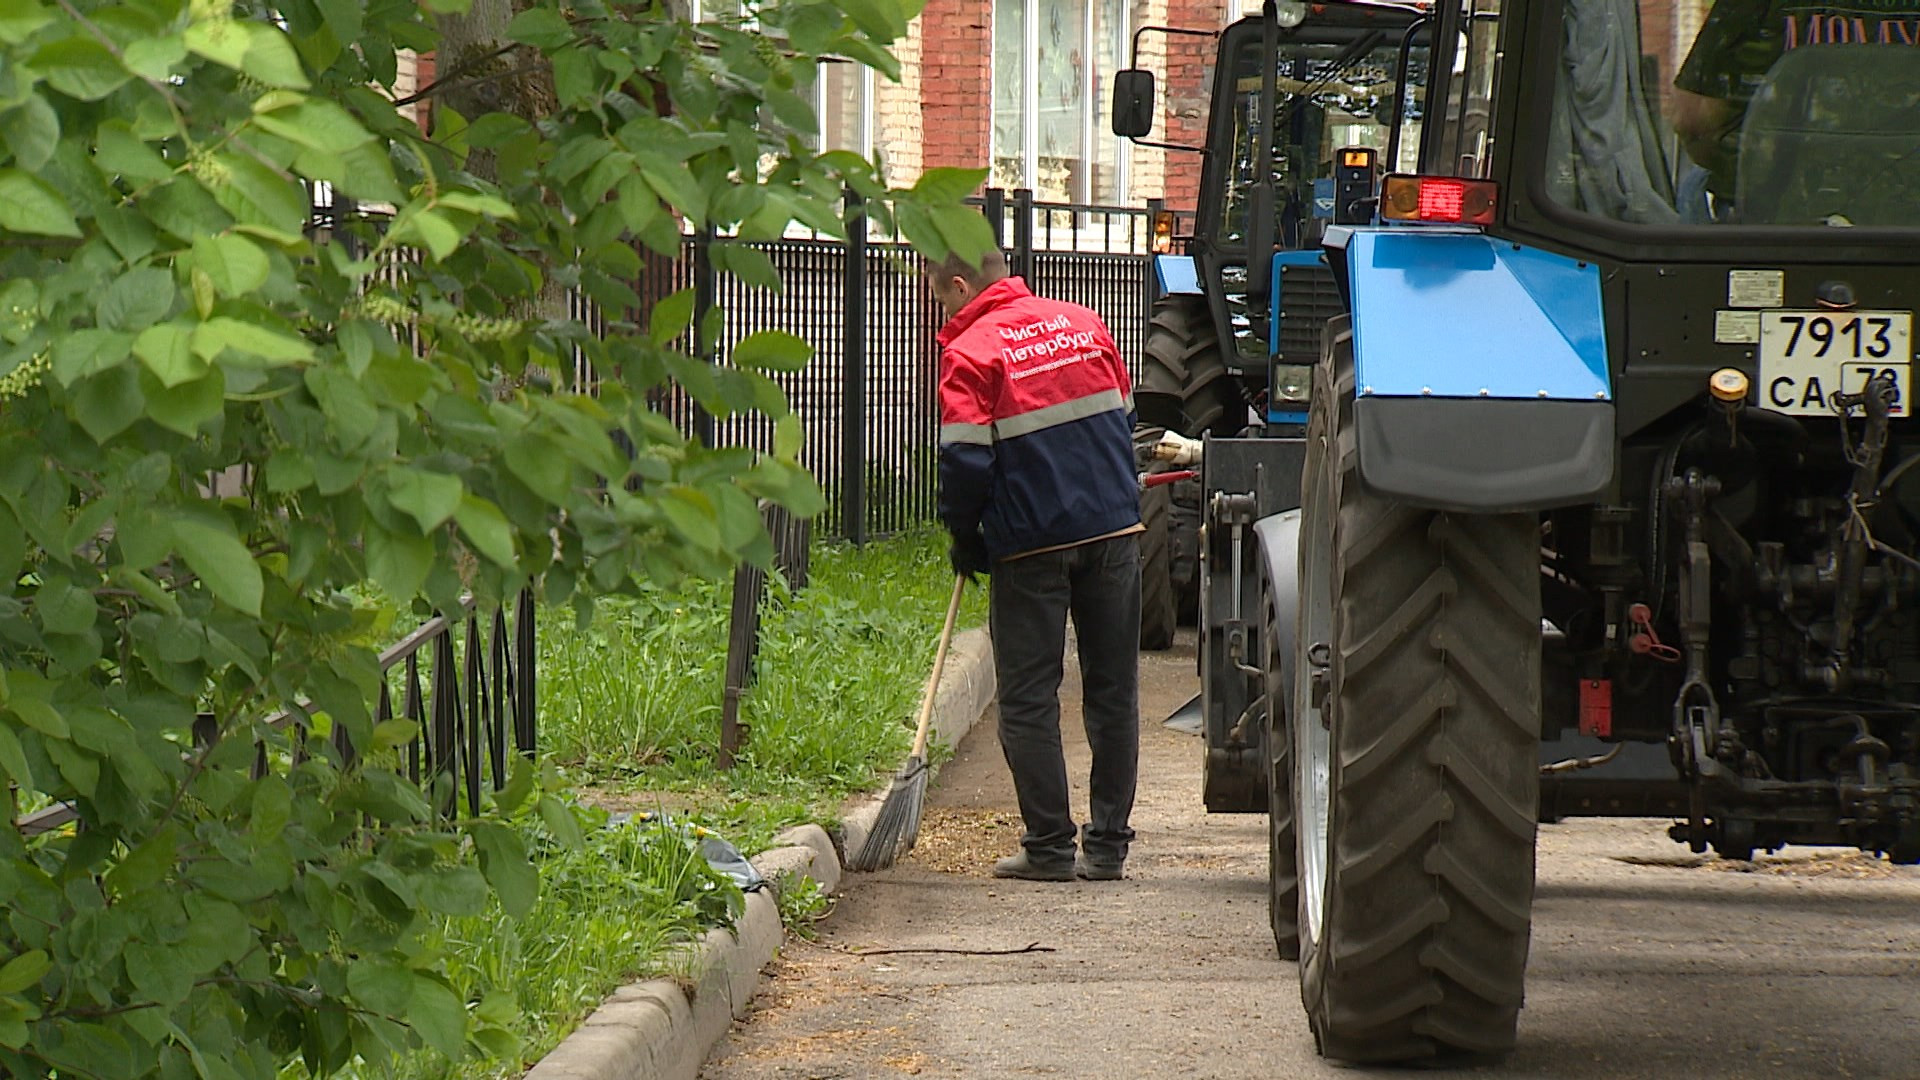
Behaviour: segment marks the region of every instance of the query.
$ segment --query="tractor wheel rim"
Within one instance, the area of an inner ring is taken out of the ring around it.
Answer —
[[[1316,477],[1302,521],[1300,596],[1301,625],[1295,639],[1293,703],[1297,803],[1295,819],[1299,837],[1297,874],[1305,916],[1301,929],[1310,940],[1319,940],[1324,911],[1326,881],[1330,859],[1329,840],[1331,739],[1326,717],[1315,703],[1314,683],[1331,676],[1324,657],[1332,641],[1332,606],[1330,580],[1333,543],[1331,506],[1324,493],[1328,476]]]

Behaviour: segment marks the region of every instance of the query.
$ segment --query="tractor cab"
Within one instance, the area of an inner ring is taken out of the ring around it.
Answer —
[[[1427,45],[1419,10],[1390,4],[1281,4],[1270,39],[1261,16],[1244,17],[1219,33],[1205,145],[1185,145],[1150,141],[1154,77],[1136,66],[1143,36],[1197,32],[1144,26],[1134,36],[1135,65],[1115,79],[1114,131],[1147,145],[1197,153],[1201,180],[1186,250],[1155,259],[1156,322],[1166,333],[1150,344],[1138,400],[1143,424],[1188,435],[1231,435],[1268,420],[1297,425],[1304,421],[1305,382],[1317,348],[1317,329],[1338,302],[1320,256],[1322,235],[1333,222],[1370,219],[1374,187],[1397,146],[1410,165],[1418,145],[1419,101],[1402,97],[1401,82],[1423,80]],[[1258,234],[1278,253],[1292,301],[1279,311],[1280,339],[1272,334],[1276,310],[1267,302],[1248,303],[1249,294],[1267,294],[1265,259],[1250,268],[1249,247]],[[1194,385],[1177,354],[1205,354],[1204,370],[1222,381]],[[1341,153],[1371,150],[1359,183],[1351,166],[1342,174]],[[1396,145],[1395,128],[1412,135]]]

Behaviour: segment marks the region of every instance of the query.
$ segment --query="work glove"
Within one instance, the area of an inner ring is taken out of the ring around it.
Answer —
[[[966,536],[955,536],[949,552],[951,565],[956,574],[975,583],[975,575],[991,575],[991,559],[983,536],[977,531]]]

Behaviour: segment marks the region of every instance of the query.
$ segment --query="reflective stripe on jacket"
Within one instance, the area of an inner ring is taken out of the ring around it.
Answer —
[[[1137,479],[1131,439],[1133,409],[1130,379],[1114,342],[1097,315],[1086,307],[1035,297],[1019,277],[994,282],[950,320],[937,336],[943,350],[939,383],[940,412],[939,513],[949,529],[959,536],[982,530],[990,556],[999,559],[1110,534],[1140,524]]]

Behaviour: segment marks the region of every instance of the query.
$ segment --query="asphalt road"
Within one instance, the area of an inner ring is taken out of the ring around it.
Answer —
[[[1264,818],[1205,815],[1199,803],[1200,742],[1158,724],[1196,688],[1190,634],[1175,651],[1143,657],[1143,771],[1135,823],[1139,838],[1126,882],[1051,884],[994,881],[984,871],[994,857],[1014,851],[1019,823],[990,718],[975,729],[935,782],[919,847],[896,868],[852,878],[814,943],[797,942],[771,968],[754,1012],[720,1044],[702,1074],[708,1080],[945,1077],[1235,1078],[1351,1077],[1373,1073],[1317,1060],[1299,1001],[1294,965],[1277,960],[1266,919]],[[1752,865],[1696,857],[1664,837],[1665,822],[1578,820],[1542,828],[1528,995],[1517,1052],[1505,1063],[1472,1074],[1522,1078],[1920,1078],[1920,872],[1830,850],[1794,849]],[[1064,690],[1070,771],[1085,779],[1084,741],[1076,738],[1078,684],[1071,672]],[[994,955],[873,950],[1018,950],[1035,943],[1042,951]]]

